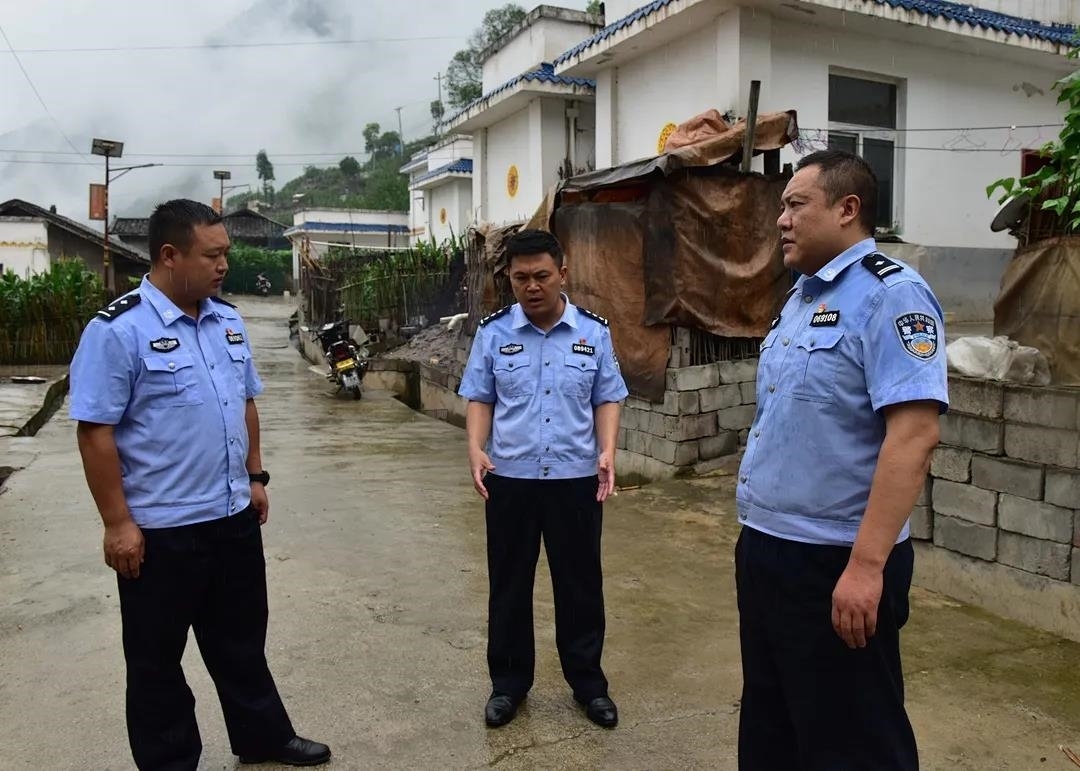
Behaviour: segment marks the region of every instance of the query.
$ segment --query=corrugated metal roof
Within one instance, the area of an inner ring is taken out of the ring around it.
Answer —
[[[863,0],[876,4],[913,11],[936,18],[942,18],[972,26],[1059,44],[1071,44],[1077,42],[1077,27],[1068,24],[1045,23],[1036,19],[1017,17],[994,11],[981,9],[973,5],[953,2],[946,0]]]
[[[1062,44],[1076,43],[1078,31],[1074,25],[1042,22],[1036,19],[1018,17],[978,8],[970,4],[951,2],[947,0],[862,0],[865,2],[913,11],[937,18],[944,18],[971,26]],[[655,13],[670,4],[674,0],[654,0],[614,22],[557,57],[554,62],[555,67],[560,65],[635,23]]]
[[[538,69],[523,73],[505,82],[467,105],[445,121],[446,125],[452,123],[458,118],[480,104],[507,90],[512,88],[524,82],[531,82],[535,81],[553,84],[595,89],[596,85],[595,80],[578,77],[559,75],[554,72],[554,64],[543,62]]]
[[[460,159],[446,164],[419,177],[412,182],[414,185],[444,174],[471,174],[473,171],[473,159]]]

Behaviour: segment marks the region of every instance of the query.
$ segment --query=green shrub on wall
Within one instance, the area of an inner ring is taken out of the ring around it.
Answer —
[[[256,293],[256,277],[261,272],[271,281],[271,293],[278,295],[290,285],[292,273],[292,252],[288,250],[270,250],[235,243],[230,250],[228,259],[229,270],[223,285],[223,291],[227,293],[252,294]]]

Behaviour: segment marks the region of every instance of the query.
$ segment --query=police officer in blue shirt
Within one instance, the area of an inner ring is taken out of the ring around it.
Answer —
[[[487,725],[494,727],[510,722],[533,683],[535,657],[531,595],[542,536],[546,550],[554,588],[557,646],[564,675],[590,720],[604,727],[614,727],[619,717],[600,664],[605,630],[601,561],[602,505],[615,487],[614,459],[621,404],[628,394],[615,356],[606,320],[573,305],[562,291],[567,273],[562,247],[551,233],[524,229],[508,239],[506,254],[512,289],[518,302],[481,321],[459,391],[468,400],[467,427],[470,467],[475,488],[486,501],[487,548],[490,589],[488,663],[493,689],[484,712]]]
[[[784,192],[779,224],[785,265],[801,273],[761,347],[757,384],[758,406],[737,482],[737,512],[743,527],[735,552],[744,685],[738,738],[741,770],[797,769],[803,771],[910,771],[918,767],[916,743],[905,707],[898,633],[908,618],[913,556],[907,520],[924,485],[932,451],[939,439],[938,420],[948,403],[942,310],[926,282],[910,267],[878,253],[873,237],[878,184],[871,168],[858,156],[831,150],[805,156]]]
[[[202,748],[192,696],[180,666],[189,628],[193,627],[202,657],[216,685],[233,751],[245,763],[272,761],[312,766],[330,759],[329,747],[296,736],[264,657],[268,609],[261,527],[268,520],[267,474],[262,465],[255,398],[262,390],[244,323],[234,306],[216,297],[228,268],[229,239],[220,217],[209,207],[187,199],[158,205],[148,223],[152,268],[139,287],[99,312],[84,331],[70,369],[71,417],[78,421],[77,436],[88,484],[105,526],[104,561],[117,572],[127,673],[127,724],[132,753],[138,769],[196,769]]]

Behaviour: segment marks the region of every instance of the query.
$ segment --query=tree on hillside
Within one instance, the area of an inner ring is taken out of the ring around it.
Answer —
[[[481,82],[482,68],[481,55],[483,51],[525,19],[527,12],[521,6],[511,3],[499,8],[489,10],[484,16],[482,22],[469,39],[468,47],[456,53],[447,68],[448,100],[452,107],[461,108],[482,95],[482,86]]]
[[[398,155],[402,152],[402,146],[401,139],[396,131],[381,132],[381,126],[377,123],[368,123],[363,130],[363,136],[365,140],[365,151],[369,153],[371,161]]]
[[[345,156],[339,163],[339,169],[344,176],[348,178],[356,177],[361,172],[361,165],[354,156]]]
[[[265,150],[260,150],[256,157],[256,165],[258,178],[262,181],[264,196],[269,199],[273,199],[274,191],[272,183],[275,179],[273,166],[269,159]]]
[[[603,7],[603,3],[599,0],[590,0],[586,7],[586,13],[596,16],[600,16],[604,14]]]

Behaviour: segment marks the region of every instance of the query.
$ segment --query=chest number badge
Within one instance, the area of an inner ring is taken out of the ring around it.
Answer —
[[[928,314],[915,312],[896,317],[895,324],[898,335],[905,351],[914,357],[925,360],[932,358],[936,354],[938,347],[938,336],[936,319]]]
[[[572,353],[581,354],[591,356],[595,356],[595,347],[584,343],[583,341],[572,345]]]
[[[241,344],[245,341],[242,333],[235,332],[230,328],[226,330],[226,338],[228,343],[232,345]]]
[[[840,317],[840,312],[837,310],[827,310],[821,308],[811,318],[810,327],[832,327],[837,325]]]

